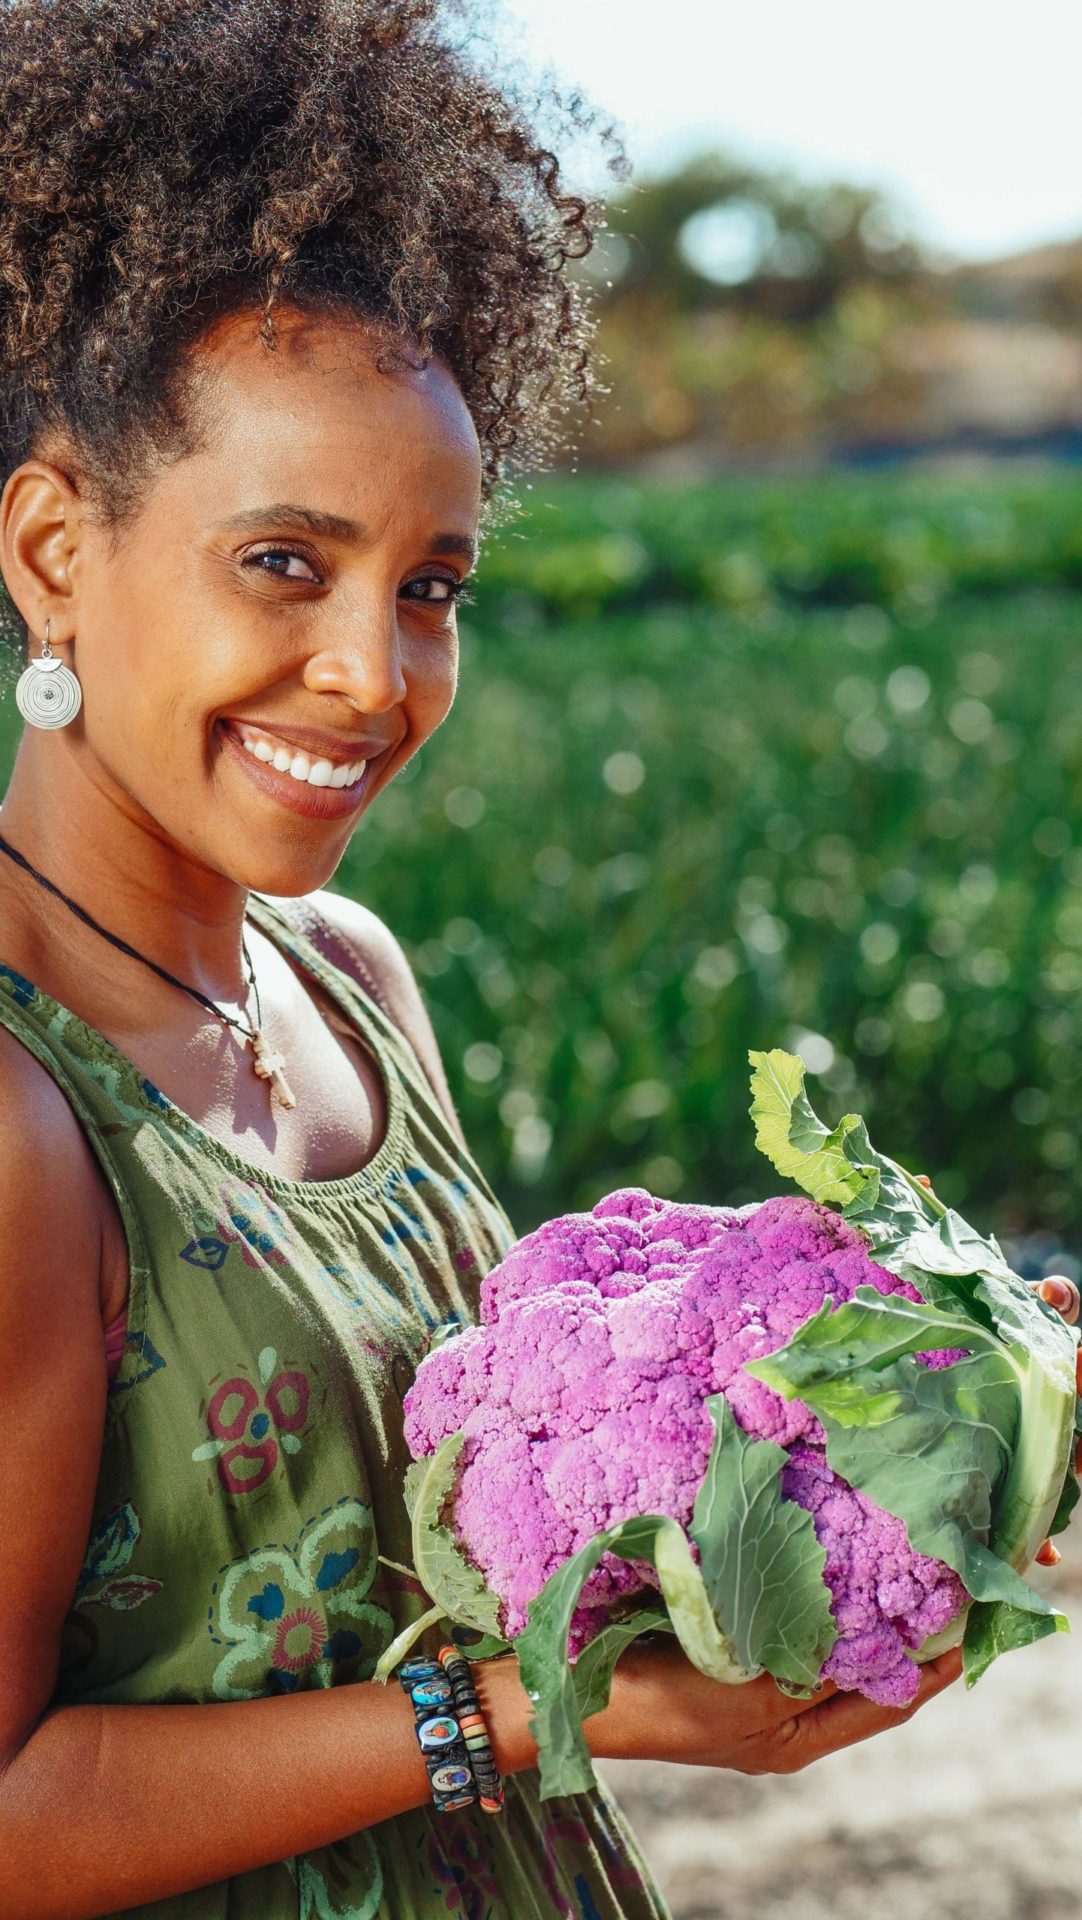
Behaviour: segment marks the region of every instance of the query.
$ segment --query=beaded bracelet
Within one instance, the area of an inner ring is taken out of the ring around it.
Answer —
[[[504,1806],[504,1792],[468,1659],[457,1647],[447,1643],[440,1649],[439,1662],[451,1686],[454,1705],[476,1783],[482,1809],[488,1813],[498,1813]]]
[[[451,1710],[454,1704],[453,1686],[438,1662],[421,1658],[408,1661],[398,1669],[398,1677],[414,1708],[416,1732],[428,1774],[434,1803],[438,1811],[448,1812],[474,1804],[479,1796],[471,1759],[457,1713]]]

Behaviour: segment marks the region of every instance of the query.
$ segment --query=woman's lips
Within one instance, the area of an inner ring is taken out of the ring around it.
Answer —
[[[289,772],[279,772],[269,763],[257,759],[242,743],[226,722],[217,721],[215,729],[229,758],[239,764],[254,785],[289,811],[307,818],[329,821],[342,819],[357,811],[366,793],[376,760],[369,760],[359,781],[343,787],[317,786],[294,779]]]

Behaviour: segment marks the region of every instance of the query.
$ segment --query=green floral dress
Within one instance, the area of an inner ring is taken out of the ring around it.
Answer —
[[[250,917],[334,996],[381,1068],[389,1113],[386,1138],[369,1165],[354,1175],[318,1182],[289,1181],[251,1166],[181,1112],[104,1037],[12,970],[0,966],[0,1021],[44,1064],[66,1094],[114,1191],[129,1243],[131,1289],[126,1346],[109,1398],[90,1539],[64,1631],[56,1701],[66,1703],[222,1702],[365,1680],[390,1638],[427,1605],[417,1582],[380,1564],[376,1552],[408,1564],[412,1555],[403,1495],[402,1397],[437,1325],[475,1319],[479,1283],[516,1234],[471,1156],[456,1142],[414,1051],[396,1025],[268,902],[252,896]],[[609,1920],[664,1915],[662,1900],[608,1791],[540,1803],[536,1773],[510,1778],[505,1813],[410,1811],[315,1851],[129,1912],[188,1920]]]

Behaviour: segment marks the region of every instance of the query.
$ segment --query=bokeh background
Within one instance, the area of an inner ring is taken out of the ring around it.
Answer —
[[[628,1182],[699,1201],[742,1202],[773,1190],[748,1122],[747,1048],[781,1045],[802,1053],[822,1113],[864,1112],[874,1139],[1006,1243],[1025,1272],[1079,1271],[1082,1237],[1082,157],[1076,98],[1082,25],[1074,0],[1031,0],[1027,8],[911,0],[902,14],[836,0],[731,10],[712,0],[668,0],[664,10],[610,0],[508,0],[513,50],[580,85],[622,125],[635,171],[627,183],[604,177],[584,144],[581,181],[608,192],[607,224],[596,252],[576,269],[595,302],[609,390],[562,467],[519,481],[517,515],[489,539],[462,626],[462,686],[451,718],[366,817],[336,878],[390,922],[416,965],[469,1140],[520,1231]],[[1082,1661],[1060,1637],[999,1665],[970,1700],[956,1689],[899,1732],[787,1781],[625,1765],[610,1770],[680,1920],[1068,1920],[1082,1876]],[[1082,1615],[1082,1571],[1070,1539],[1055,1584]],[[15,747],[8,700],[0,761]]]

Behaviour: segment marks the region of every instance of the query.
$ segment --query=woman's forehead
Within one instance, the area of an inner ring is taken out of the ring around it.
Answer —
[[[433,357],[425,367],[397,364],[388,370],[376,364],[379,336],[348,322],[300,320],[283,332],[280,344],[271,350],[258,338],[258,314],[216,324],[197,345],[192,370],[205,395],[208,430],[203,445],[173,471],[178,490],[224,482],[237,511],[252,501],[307,499],[314,475],[332,511],[352,512],[345,502],[375,492],[383,499],[407,488],[421,505],[429,498],[453,503],[459,518],[476,518],[480,500],[481,460],[476,428],[454,376],[442,361]]]
[[[357,319],[289,313],[271,349],[259,336],[259,312],[246,311],[211,324],[192,349],[192,373],[215,389],[215,410],[224,429],[266,431],[261,415],[299,431],[315,432],[328,425],[340,440],[352,434],[408,431],[412,423],[423,435],[477,453],[479,436],[454,374],[436,354],[421,366],[399,354],[390,364],[379,352],[390,344],[387,332]]]

